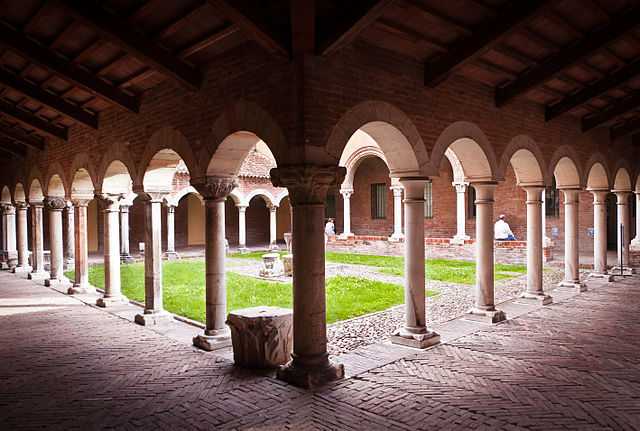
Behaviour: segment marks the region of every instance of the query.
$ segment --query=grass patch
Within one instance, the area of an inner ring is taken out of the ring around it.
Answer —
[[[329,323],[387,309],[392,306],[403,303],[404,298],[402,285],[380,282],[358,277],[349,277],[337,276],[327,280],[327,319]],[[201,322],[205,322],[205,280],[204,261],[193,261],[163,262],[164,292],[164,307],[169,311]],[[260,305],[266,305],[292,308],[291,284],[265,281],[231,272],[227,272],[227,309],[232,310]],[[144,302],[144,267],[142,262],[121,266],[122,293],[131,299]],[[90,267],[89,278],[91,284],[104,289],[104,265],[95,265]],[[433,296],[438,292],[427,291],[427,296]],[[66,273],[68,277],[73,278],[73,271]]]

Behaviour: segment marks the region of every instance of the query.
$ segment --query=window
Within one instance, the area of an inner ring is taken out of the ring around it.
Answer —
[[[424,201],[425,199],[424,208],[425,218],[429,219],[433,218],[433,214],[432,193],[432,182],[428,181],[425,185],[424,194]]]
[[[468,185],[467,190],[467,217],[470,218],[475,218],[476,216],[476,205],[475,207],[476,193],[474,187]]]
[[[371,219],[386,219],[386,209],[387,189],[387,185],[384,183],[376,183],[371,185]]]
[[[558,189],[557,191],[555,178],[554,177],[551,187],[547,187],[545,190],[545,215],[548,217],[559,217],[560,199],[560,193]]]

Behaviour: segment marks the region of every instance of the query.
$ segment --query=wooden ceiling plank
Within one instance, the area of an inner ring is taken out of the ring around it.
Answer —
[[[231,24],[227,24],[224,28],[215,30],[210,35],[199,41],[181,50],[178,55],[182,59],[186,58],[217,43],[238,32],[240,28]]]
[[[391,33],[399,35],[409,39],[412,43],[421,42],[429,46],[440,53],[444,53],[448,51],[448,47],[442,42],[434,39],[426,35],[404,25],[389,21],[389,20],[382,19],[376,22],[376,25]]]
[[[200,0],[194,4],[186,14],[178,18],[159,32],[155,37],[159,39],[164,39],[169,37],[173,35],[182,29],[188,24],[189,20],[201,14],[201,9],[205,4],[205,0]]]
[[[566,97],[558,103],[545,108],[545,117],[546,121],[552,120],[560,115],[569,111],[578,106],[587,102],[592,99],[601,95],[606,92],[619,86],[625,82],[640,74],[640,58],[634,62],[605,77],[575,93]]]
[[[134,75],[118,85],[119,88],[127,88],[154,75],[158,73],[154,68],[149,68]]]
[[[497,52],[501,54],[516,60],[528,66],[529,67],[537,65],[538,61],[526,55],[520,51],[509,46],[505,45],[495,45],[492,49]]]
[[[176,81],[191,91],[199,89],[202,83],[202,73],[192,66],[175,57],[167,51],[161,48],[153,41],[136,32],[130,30],[128,26],[123,26],[121,19],[106,11],[97,4],[83,0],[60,0],[61,4],[65,5],[66,9],[75,18],[84,24],[96,30],[105,38],[115,45],[146,63],[151,65]]]
[[[403,3],[414,10],[418,11],[423,14],[430,16],[449,26],[454,28],[458,32],[466,36],[470,36],[473,32],[460,21],[441,12],[429,5],[415,0],[402,0]]]
[[[631,134],[639,130],[640,130],[640,117],[636,117],[631,120],[624,122],[622,126],[611,128],[610,131],[611,139],[616,140]]]
[[[467,62],[474,61],[490,50],[497,44],[502,42],[505,37],[531,20],[541,9],[547,6],[547,1],[531,0],[521,0],[510,4],[502,10],[497,19],[487,21],[478,28],[474,29],[472,37],[462,39],[449,47],[448,54],[429,62],[425,66],[424,81],[426,86],[435,87]]]
[[[519,95],[543,83],[566,68],[583,60],[598,50],[614,41],[638,25],[637,17],[640,12],[640,5],[618,14],[604,27],[590,34],[586,34],[584,38],[552,55],[535,68],[523,73],[521,77],[506,85],[496,89],[495,101],[497,106],[502,106]]]
[[[67,129],[56,126],[24,110],[18,108],[3,100],[0,100],[0,113],[1,113],[28,127],[36,129],[49,137],[65,140],[65,142],[68,138]]]
[[[637,90],[629,96],[612,104],[605,109],[588,116],[582,118],[582,131],[584,132],[588,131],[620,116],[639,107],[640,105],[640,90]]]
[[[1,135],[13,141],[19,142],[21,144],[37,150],[44,150],[45,146],[44,142],[36,139],[30,136],[15,129],[3,127],[0,127],[0,135]]]
[[[0,44],[19,53],[40,66],[48,69],[59,75],[64,79],[85,90],[110,102],[135,113],[139,112],[139,100],[135,97],[127,94],[114,87],[83,69],[78,67],[46,48],[5,25],[0,25]]]

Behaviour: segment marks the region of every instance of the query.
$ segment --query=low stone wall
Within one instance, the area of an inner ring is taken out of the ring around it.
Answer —
[[[337,251],[383,255],[401,256],[404,252],[404,245],[402,241],[390,241],[387,237],[377,236],[355,236],[348,239],[330,238],[327,244],[328,251]],[[466,260],[471,261],[475,260],[475,240],[467,240],[462,243],[454,243],[448,238],[425,238],[425,252],[428,257],[435,258]],[[495,241],[495,259],[497,263],[526,264],[526,241]],[[553,257],[553,247],[545,247],[543,255],[544,262],[550,261]]]

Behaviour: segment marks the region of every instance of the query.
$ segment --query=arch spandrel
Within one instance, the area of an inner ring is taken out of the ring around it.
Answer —
[[[171,127],[163,127],[155,132],[149,140],[146,146],[141,160],[137,169],[138,177],[133,180],[135,185],[144,185],[145,178],[150,170],[157,168],[158,161],[163,159],[163,154],[174,154],[170,159],[176,162],[181,161],[188,171],[196,176],[201,170],[200,163],[194,154],[190,144],[184,135],[179,131]]]

